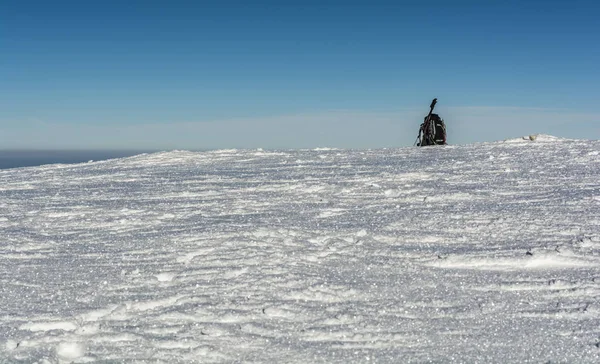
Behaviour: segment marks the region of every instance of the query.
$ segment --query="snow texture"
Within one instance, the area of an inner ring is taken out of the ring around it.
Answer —
[[[15,363],[188,363],[421,363],[425,362],[536,363],[600,363],[600,142],[562,139],[541,135],[477,145],[370,150],[321,149],[284,151],[226,150],[207,152],[172,151],[76,165],[51,165],[0,171],[0,362]]]

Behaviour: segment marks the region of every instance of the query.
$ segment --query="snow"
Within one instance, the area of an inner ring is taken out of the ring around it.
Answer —
[[[101,362],[171,363],[180,362],[217,363],[300,363],[313,362],[344,363],[475,362],[498,363],[551,362],[600,363],[600,142],[541,136],[464,146],[363,150],[320,149],[281,151],[255,150],[225,150],[206,152],[173,151],[71,165],[51,165],[0,171],[0,363],[76,363]]]

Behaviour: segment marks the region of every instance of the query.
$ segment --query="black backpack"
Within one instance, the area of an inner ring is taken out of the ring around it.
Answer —
[[[430,106],[430,113],[425,117],[423,122],[420,127],[416,143],[417,146],[442,145],[446,145],[446,128],[443,119],[437,114],[432,113],[434,107],[438,100],[434,98]]]

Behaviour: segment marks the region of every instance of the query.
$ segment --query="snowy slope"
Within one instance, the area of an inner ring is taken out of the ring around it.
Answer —
[[[0,171],[0,362],[19,363],[117,362],[282,363],[352,363],[469,362],[502,363],[545,362],[600,363],[600,141],[565,140],[541,135],[534,141],[519,139],[478,145],[357,151],[329,149],[285,151],[229,150],[199,153],[176,151],[77,165],[55,165]]]

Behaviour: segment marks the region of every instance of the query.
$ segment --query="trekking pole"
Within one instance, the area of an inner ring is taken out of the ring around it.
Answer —
[[[416,139],[413,145],[414,146],[418,146],[416,145],[420,146],[420,142],[421,134],[419,131],[419,134]]]

